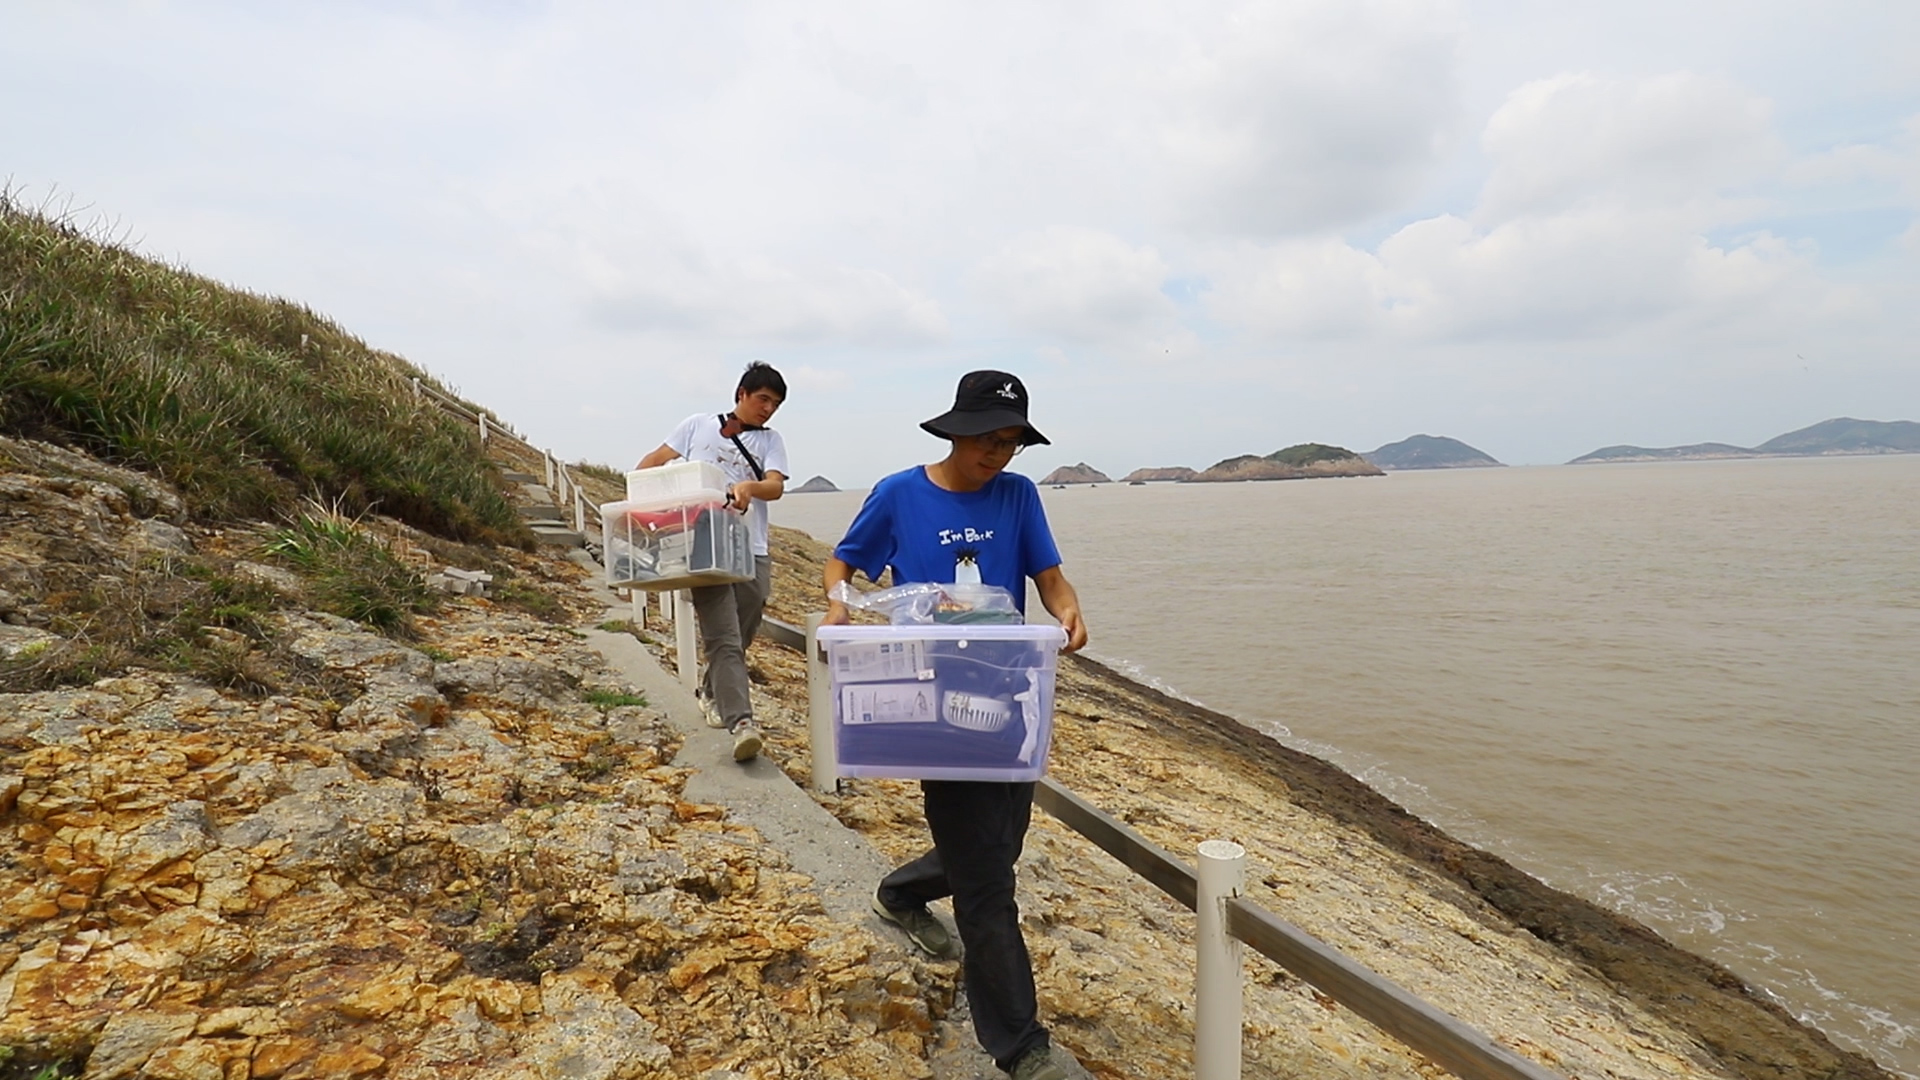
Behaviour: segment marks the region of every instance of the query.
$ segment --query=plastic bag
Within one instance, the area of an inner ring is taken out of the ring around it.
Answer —
[[[873,611],[883,614],[895,625],[956,624],[1024,624],[1024,619],[1010,592],[999,586],[976,584],[915,583],[871,592],[853,590],[848,582],[838,582],[831,591],[830,597],[854,609]]]

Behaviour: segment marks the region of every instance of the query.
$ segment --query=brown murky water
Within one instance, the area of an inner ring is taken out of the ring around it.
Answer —
[[[1069,574],[1081,591],[1099,656],[1335,762],[1452,834],[1499,853],[1548,882],[1633,915],[1684,947],[1721,961],[1842,1042],[1905,1074],[1920,1076],[1920,455],[1396,473],[1386,478],[1230,485],[1108,485],[1043,492]],[[795,496],[775,505],[774,520],[834,541],[865,493]]]

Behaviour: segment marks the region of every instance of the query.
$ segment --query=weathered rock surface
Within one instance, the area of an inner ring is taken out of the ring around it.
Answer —
[[[0,1044],[20,1052],[15,1061],[83,1060],[86,1077],[620,1078],[673,1076],[926,1077],[933,1017],[952,1007],[953,981],[858,928],[833,923],[779,851],[727,820],[726,808],[685,802],[686,771],[668,767],[679,738],[644,704],[592,705],[582,694],[625,701],[602,661],[569,631],[473,597],[420,621],[423,641],[403,644],[331,615],[293,611],[271,617],[274,639],[330,693],[245,694],[138,667],[86,686],[0,696],[0,1008]],[[11,607],[32,610],[43,598],[33,590],[64,536],[89,546],[88,560],[173,542],[107,481],[2,474],[0,512],[30,511],[33,527],[5,533]],[[560,590],[559,611],[588,606],[581,569],[557,562],[521,574]],[[57,635],[8,624],[22,648]]]

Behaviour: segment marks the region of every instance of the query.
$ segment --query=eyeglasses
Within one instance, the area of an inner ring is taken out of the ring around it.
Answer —
[[[1026,448],[1024,442],[1019,438],[1006,438],[995,435],[982,435],[973,437],[976,443],[983,449],[991,454],[1009,453],[1013,456],[1017,456]]]

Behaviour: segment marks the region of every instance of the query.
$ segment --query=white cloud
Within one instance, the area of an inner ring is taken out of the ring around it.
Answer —
[[[875,270],[826,264],[793,267],[761,255],[736,258],[686,260],[624,274],[621,284],[592,299],[590,309],[597,322],[620,331],[700,336],[794,345],[830,341],[863,345],[911,345],[938,341],[949,329],[938,304]]]
[[[1045,336],[1073,341],[1100,341],[1167,331],[1175,314],[1175,306],[1161,289],[1171,271],[1155,247],[1133,247],[1113,235],[1093,229],[1057,226],[1017,238],[979,263],[974,275],[976,290],[1017,326]]]
[[[1159,136],[1181,222],[1220,234],[1270,236],[1324,231],[1381,215],[1415,193],[1446,151],[1457,102],[1454,51],[1459,28],[1448,4],[1412,0],[1365,2],[1317,0],[1308,3],[1239,6],[1182,56],[1167,77],[1168,104]]]
[[[1914,5],[1762,2],[1734,19],[1725,4],[1544,5],[1500,0],[1327,0],[883,5],[869,0],[714,5],[365,3],[307,10],[139,0],[115,5],[18,4],[0,41],[0,95],[35,107],[0,111],[7,175],[34,192],[69,191],[148,250],[249,288],[290,295],[498,404],[565,455],[625,461],[762,356],[789,373],[795,400],[781,419],[809,470],[856,482],[881,458],[924,448],[911,422],[937,411],[961,370],[1026,365],[1037,384],[1103,374],[1101,407],[1062,421],[1077,457],[1102,438],[1131,455],[1144,407],[1167,414],[1168,461],[1204,432],[1209,460],[1244,450],[1242,431],[1199,419],[1250,384],[1333,442],[1353,423],[1443,431],[1450,416],[1527,418],[1532,446],[1564,437],[1545,416],[1599,416],[1647,387],[1619,370],[1716,373],[1794,340],[1811,356],[1846,353],[1863,386],[1910,387],[1920,203],[1920,127],[1888,123],[1911,112],[1920,68],[1907,62]],[[902,409],[912,414],[882,452],[851,435]],[[1564,459],[1595,445],[1513,450],[1518,460]],[[1768,408],[1802,409],[1805,386]]]
[[[1879,142],[1850,142],[1795,162],[1785,171],[1788,181],[1804,187],[1838,187],[1863,182],[1889,185],[1912,207],[1920,210],[1920,114],[1908,118],[1894,134]]]
[[[1770,126],[1771,103],[1732,83],[1683,71],[1640,79],[1604,79],[1588,74],[1566,74],[1519,87],[1488,122],[1481,142],[1492,164],[1475,219],[1487,223],[1590,206],[1673,207],[1722,199],[1728,189],[1755,182],[1782,159],[1784,152]]]
[[[1478,338],[1544,340],[1607,338],[1655,330],[1744,335],[1858,308],[1851,296],[1820,278],[1811,254],[1761,229],[1732,242],[1710,243],[1706,232],[1743,221],[1762,204],[1735,194],[1768,179],[1782,155],[1763,100],[1724,81],[1677,73],[1625,81],[1570,74],[1525,84],[1490,118],[1482,142],[1492,163],[1476,209],[1468,216],[1443,214],[1409,223],[1369,253],[1334,240],[1287,242],[1238,261],[1221,276],[1211,310],[1239,326],[1256,331],[1326,336],[1387,334],[1404,341],[1449,341]]]
[[[1336,238],[1282,242],[1270,247],[1242,246],[1210,262],[1216,288],[1206,297],[1207,311],[1219,320],[1256,333],[1321,338],[1358,334],[1379,323],[1388,285],[1386,270],[1379,258]]]

